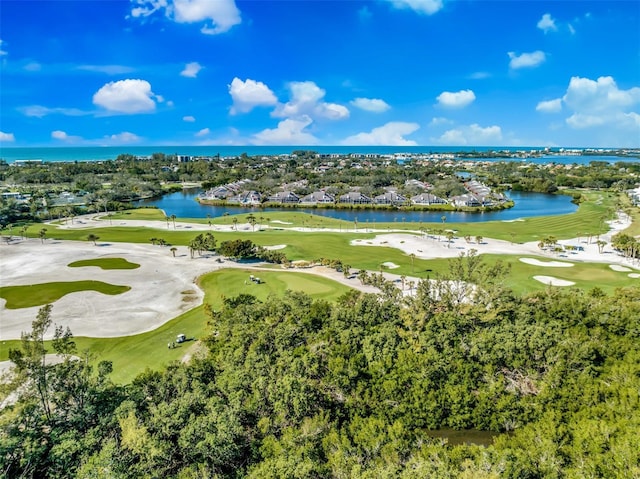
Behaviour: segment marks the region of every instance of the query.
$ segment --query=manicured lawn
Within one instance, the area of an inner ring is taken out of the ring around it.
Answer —
[[[43,305],[55,302],[62,297],[68,294],[81,291],[96,291],[103,294],[114,295],[123,293],[131,289],[129,286],[125,286],[115,285],[98,281],[86,280],[88,281],[58,282],[54,282],[29,285],[0,287],[0,296],[6,300],[6,309],[17,309]]]
[[[153,331],[137,335],[114,338],[96,338],[78,337],[74,338],[79,352],[89,351],[95,361],[108,360],[113,362],[114,370],[112,378],[117,383],[127,383],[147,368],[158,370],[171,361],[180,359],[195,342],[191,341],[177,345],[175,349],[168,349],[167,344],[175,340],[177,334],[184,334],[190,339],[203,339],[209,332],[204,307],[199,306],[179,316]],[[221,308],[223,297],[232,297],[242,293],[252,294],[260,300],[264,300],[273,295],[281,296],[286,290],[305,291],[315,298],[333,301],[350,289],[341,284],[319,276],[281,271],[253,271],[248,268],[240,270],[232,269],[216,271],[202,276],[199,280],[199,285],[205,292],[205,303],[211,304],[214,310]],[[20,341],[4,341],[0,350],[0,360],[8,360],[8,349],[20,347]],[[264,284],[243,284],[249,278],[249,274],[259,276]]]
[[[163,212],[159,209],[155,208],[141,208],[135,209],[122,211],[118,212],[109,212],[108,216],[113,220],[146,220],[155,221],[153,220],[163,221],[165,220],[165,216]]]
[[[123,258],[95,258],[97,259],[82,260],[73,262],[68,265],[70,267],[86,267],[93,266],[98,267],[104,270],[123,270],[136,269],[140,267],[139,264],[130,262]]]

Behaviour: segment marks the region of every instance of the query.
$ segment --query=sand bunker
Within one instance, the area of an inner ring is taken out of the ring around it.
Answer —
[[[280,245],[265,246],[263,247],[267,250],[278,250],[286,248],[287,245],[285,244],[278,244]]]
[[[288,225],[292,224],[291,222],[287,222],[279,220],[271,220],[270,222],[272,223]]]
[[[640,274],[638,273],[631,273],[627,275],[629,276],[627,277],[634,278],[640,278]]]
[[[519,258],[520,261],[524,263],[536,266],[547,267],[573,267],[574,265],[570,263],[555,261],[542,261],[537,259],[529,258]]]
[[[613,265],[609,265],[610,268],[615,271],[620,272],[628,272],[633,271],[629,268],[624,266],[612,264]]]
[[[383,266],[390,269],[394,269],[399,267],[400,266],[392,262],[385,262],[381,264]]]
[[[549,284],[553,286],[571,286],[576,283],[569,281],[549,276],[534,276],[533,279],[545,284]]]

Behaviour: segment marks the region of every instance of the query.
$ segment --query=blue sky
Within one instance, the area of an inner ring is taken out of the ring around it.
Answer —
[[[227,0],[23,1],[0,2],[0,142],[5,146],[194,145],[379,145],[640,147],[640,2],[419,0],[341,1],[320,0],[254,1]]]

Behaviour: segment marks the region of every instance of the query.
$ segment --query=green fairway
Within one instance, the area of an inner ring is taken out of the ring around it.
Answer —
[[[201,339],[208,334],[207,321],[203,306],[199,306],[183,314],[152,331],[136,335],[116,338],[98,338],[78,337],[74,338],[79,352],[89,351],[94,361],[107,360],[113,362],[114,369],[113,380],[120,383],[127,383],[147,368],[158,370],[171,361],[181,359],[195,342],[191,341],[176,345],[176,349],[168,349],[167,344],[175,340],[177,334],[184,334],[190,339]],[[282,271],[257,271],[249,269],[232,269],[222,270],[206,274],[197,281],[205,293],[205,302],[211,305],[214,310],[221,308],[223,297],[232,297],[242,293],[250,294],[262,301],[273,295],[282,296],[286,290],[303,291],[309,293],[313,298],[333,301],[350,289],[346,286],[322,277],[308,274]],[[8,349],[18,348],[20,341],[4,341],[0,353],[0,360],[8,360]],[[250,273],[260,277],[263,284],[247,284]]]
[[[82,260],[73,262],[68,265],[70,267],[88,267],[93,266],[98,267],[104,270],[123,270],[136,269],[140,267],[139,264],[130,262],[123,258],[95,258],[97,259]]]
[[[114,295],[120,294],[130,290],[130,286],[124,286],[114,285],[98,281],[86,280],[88,281],[58,282],[54,282],[29,285],[0,287],[0,297],[6,300],[6,309],[17,309],[43,305],[53,303],[65,295],[82,291],[95,291],[103,294]]]

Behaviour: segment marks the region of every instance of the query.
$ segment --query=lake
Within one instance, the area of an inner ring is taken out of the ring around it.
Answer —
[[[363,210],[296,208],[295,211],[350,221],[356,220],[360,223],[393,222],[441,222],[441,217],[445,214],[447,223],[495,221],[507,221],[530,217],[574,213],[578,207],[571,202],[572,198],[566,195],[555,195],[512,191],[506,194],[515,202],[514,208],[490,212],[460,212],[376,210]],[[169,216],[174,215],[180,218],[207,218],[207,214],[212,218],[223,216],[226,212],[231,215],[273,211],[291,211],[291,209],[229,206],[202,205],[195,200],[201,189],[189,189],[165,195],[161,198],[136,202],[136,206],[153,206],[161,209]]]

